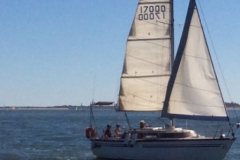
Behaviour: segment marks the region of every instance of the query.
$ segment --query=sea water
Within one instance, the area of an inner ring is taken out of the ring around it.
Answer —
[[[90,141],[85,136],[85,129],[89,126],[90,120],[89,115],[89,110],[86,108],[83,110],[78,111],[74,110],[0,110],[0,160],[97,160],[90,150]],[[99,136],[102,134],[107,124],[111,125],[114,130],[116,123],[120,124],[123,131],[129,128],[139,128],[139,120],[145,120],[149,126],[164,126],[164,122],[167,123],[169,122],[166,120],[159,119],[161,113],[155,112],[149,112],[139,113],[133,112],[127,113],[127,117],[123,112],[117,112],[112,108],[93,108],[94,118],[94,122],[92,119],[91,123],[96,126]],[[176,122],[176,126],[196,130],[198,134],[212,136],[214,135],[219,136],[221,129],[227,128],[228,124],[224,122],[214,122],[177,120]],[[240,132],[236,132],[237,139],[232,146],[225,158],[225,160],[239,160],[240,154]],[[232,123],[236,123],[235,114],[240,120],[240,110],[235,112],[231,110],[229,113]],[[125,120],[128,119],[129,123]]]

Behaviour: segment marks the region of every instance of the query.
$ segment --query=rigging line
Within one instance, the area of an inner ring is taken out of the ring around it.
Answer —
[[[175,23],[174,26],[184,26],[184,24],[180,23],[182,24],[178,23],[179,24]]]
[[[93,94],[92,92],[93,96],[93,100],[94,102],[95,90],[95,84],[96,78],[96,74],[95,72],[94,76],[93,89]]]
[[[158,117],[160,118],[156,118],[159,119],[163,124],[164,122],[165,126],[171,126],[165,122],[162,118],[163,117]]]
[[[232,100],[228,87],[226,83],[225,77],[224,77],[222,69],[220,64],[219,61],[218,57],[216,53],[215,47],[214,47],[212,39],[207,25],[203,11],[201,5],[200,1],[198,0],[198,1],[202,15],[203,15],[203,19],[206,25],[207,32],[208,32],[211,44],[212,44],[213,50],[214,53],[217,61],[217,63],[220,69],[221,75],[223,79],[225,87],[226,87],[227,93],[231,102],[232,102]],[[234,109],[235,116],[238,122],[239,122],[239,119],[238,119],[236,111],[234,107],[233,106],[233,111]]]
[[[92,126],[92,119],[96,130],[96,134],[98,135],[96,122],[95,119],[93,112],[92,107],[93,104],[90,104],[90,126]]]
[[[117,85],[116,89],[113,99],[114,102],[114,98],[116,100],[115,98],[117,97],[117,102],[115,103],[118,103],[118,98],[119,100],[118,96],[119,96],[120,85]],[[119,84],[118,82],[117,84]]]
[[[160,64],[148,61],[146,61],[146,60],[135,57],[128,54],[125,55],[131,57],[132,57],[132,58],[140,60],[146,62],[156,65],[157,66],[166,67],[168,66],[160,65]]]
[[[171,25],[169,23],[159,22],[161,21],[156,21],[156,23],[152,22],[144,21],[143,22],[157,26],[158,26],[165,29],[169,28],[161,25],[158,25],[158,23],[165,24],[169,26]],[[136,18],[134,19],[138,20],[140,19]]]
[[[125,116],[130,130],[132,130],[132,128],[130,124],[129,119],[126,112],[125,111]]]
[[[151,24],[161,27],[165,29],[169,28],[161,25],[157,25],[158,23],[170,26],[172,24],[168,23],[159,21],[156,20],[156,23],[152,22],[144,21],[143,22],[150,24]],[[185,24],[180,23],[176,24],[178,23],[175,23],[174,26],[182,26]],[[198,28],[202,28],[201,27],[193,25],[190,25],[190,26]],[[138,20],[140,19],[136,18],[134,19]]]
[[[194,25],[190,25],[191,27],[200,28],[201,30],[201,27],[199,26]],[[174,24],[174,26],[183,26],[185,24]]]
[[[175,23],[174,26],[184,26],[184,24],[180,23]],[[202,28],[200,26],[192,25],[190,25],[190,26],[198,28]]]

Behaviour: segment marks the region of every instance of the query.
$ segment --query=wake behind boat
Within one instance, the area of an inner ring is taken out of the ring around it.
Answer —
[[[229,130],[224,135],[223,133],[209,137],[200,136],[194,131],[175,127],[174,119],[188,119],[214,121],[229,121],[222,95],[214,68],[201,22],[195,0],[190,0],[188,10],[182,35],[176,57],[173,64],[174,49],[173,0],[140,0],[137,9],[127,42],[126,52],[120,87],[119,98],[119,103],[117,110],[126,112],[129,111],[162,111],[161,117],[170,118],[170,124],[163,127],[143,127],[139,129],[131,128],[120,137],[99,137],[91,124],[86,133],[91,142],[91,147],[93,154],[100,158],[115,159],[134,159],[189,160],[223,160],[235,139],[232,126],[229,126]],[[94,118],[91,105],[91,118]],[[232,138],[228,137],[229,133],[232,133]]]

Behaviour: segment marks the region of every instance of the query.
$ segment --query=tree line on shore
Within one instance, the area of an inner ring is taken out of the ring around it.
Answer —
[[[225,102],[226,107],[240,107],[240,104],[233,102]]]

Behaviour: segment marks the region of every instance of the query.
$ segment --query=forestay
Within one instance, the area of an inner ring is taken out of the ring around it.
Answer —
[[[171,7],[170,0],[140,0],[128,38],[127,43],[124,63],[120,86],[119,99],[119,106],[118,110],[131,111],[154,111],[161,110],[162,108],[165,97],[166,89],[170,74],[171,58],[171,13],[170,9]]]
[[[180,43],[176,58],[174,63],[172,75],[170,79],[167,91],[166,100],[164,104],[164,108],[162,113],[162,117],[175,118],[199,119],[208,120],[228,120],[222,96],[216,76],[213,66],[209,51],[198,12],[195,1],[191,1],[188,12],[182,37]]]

